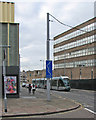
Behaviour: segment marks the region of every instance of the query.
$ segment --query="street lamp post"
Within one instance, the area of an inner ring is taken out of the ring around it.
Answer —
[[[65,75],[65,55],[64,57],[64,77]],[[60,48],[61,50],[63,49],[61,48]],[[65,54],[65,53],[66,52],[62,53]]]
[[[44,69],[44,60],[40,60],[42,63],[43,61],[43,71]]]
[[[93,79],[93,67],[91,70],[91,79]]]
[[[58,72],[59,77],[60,76],[59,67],[59,56],[58,58],[58,70],[57,68]]]
[[[6,113],[7,111],[7,102],[6,89],[6,66],[5,68],[6,64],[5,66],[6,60],[6,48],[10,48],[10,46],[6,45],[0,45],[0,47],[4,48],[4,52],[3,65],[3,71],[4,83],[4,101],[5,107],[4,105],[5,109],[4,107],[5,111]]]
[[[47,13],[47,60],[50,60],[50,45],[49,32],[49,13]],[[50,101],[50,81],[48,77],[47,80],[47,100]]]
[[[42,63],[43,61],[43,68],[42,75],[44,75],[44,60],[40,60]],[[44,87],[45,85],[45,76],[44,78]]]
[[[80,67],[80,80],[81,78],[82,73],[81,70],[81,65]]]
[[[7,112],[7,103],[6,90],[6,69],[5,65],[6,59],[6,49],[4,49],[4,52],[5,56],[4,54],[3,67],[3,71],[4,83],[4,100],[5,108],[5,112]]]

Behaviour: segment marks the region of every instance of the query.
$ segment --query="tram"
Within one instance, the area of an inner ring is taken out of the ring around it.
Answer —
[[[53,77],[50,81],[50,89],[57,90],[63,90],[70,91],[71,88],[70,85],[68,76],[62,76],[58,77]],[[38,87],[36,88],[47,88],[47,79],[45,78],[38,78],[36,79],[32,79],[32,84],[36,84],[34,85]]]
[[[47,79],[45,78],[35,78],[37,79],[32,79],[32,84],[36,84],[34,85],[38,88],[46,88],[47,83]]]
[[[70,91],[71,87],[70,88],[69,77],[67,76],[61,76],[59,77],[53,77],[51,81],[51,89],[59,90],[63,90]]]

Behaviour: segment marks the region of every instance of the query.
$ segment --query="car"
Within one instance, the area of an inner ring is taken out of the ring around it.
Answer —
[[[26,85],[26,83],[22,83],[22,87],[25,87]]]

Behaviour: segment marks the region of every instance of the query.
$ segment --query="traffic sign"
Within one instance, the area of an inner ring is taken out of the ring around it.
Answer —
[[[46,78],[52,78],[52,61],[50,60],[46,60]]]

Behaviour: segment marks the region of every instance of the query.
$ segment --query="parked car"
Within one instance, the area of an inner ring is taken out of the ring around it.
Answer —
[[[26,85],[26,83],[22,83],[22,87],[25,87]]]

